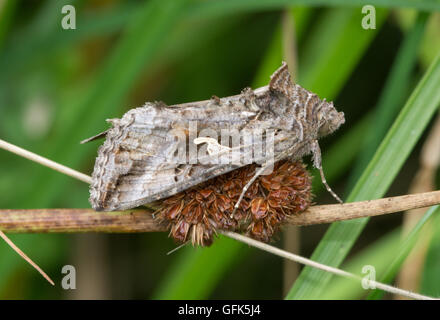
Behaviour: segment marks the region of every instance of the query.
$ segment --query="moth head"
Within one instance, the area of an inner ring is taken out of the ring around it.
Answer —
[[[329,103],[324,101],[324,106],[318,114],[318,137],[322,137],[332,133],[340,127],[345,121],[344,112],[338,112],[334,107],[332,102]]]

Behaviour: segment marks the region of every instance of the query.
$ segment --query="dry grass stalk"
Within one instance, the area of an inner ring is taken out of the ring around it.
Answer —
[[[434,124],[428,137],[425,142],[420,155],[420,167],[414,179],[410,188],[410,193],[425,192],[435,190],[435,175],[440,165],[440,114]],[[425,259],[430,240],[432,235],[432,231],[429,224],[412,251],[408,257],[400,270],[397,280],[398,286],[413,291],[417,291],[419,287]],[[409,233],[426,211],[425,209],[414,209],[404,213],[403,228],[403,236]],[[396,299],[403,299],[400,295]]]
[[[104,212],[98,213],[90,209],[32,209],[30,210],[0,210],[0,229],[10,232],[137,232],[166,231],[166,226],[159,224],[153,217],[150,210],[133,210],[108,213]],[[417,208],[431,206],[440,203],[440,191],[353,203],[311,207],[303,213],[291,216],[286,221],[291,224],[298,225],[306,225],[331,222],[390,213]],[[323,265],[317,266],[315,262],[305,258],[297,256],[293,258],[291,253],[238,234],[224,231],[226,235],[240,241],[254,245],[259,248],[287,258],[297,262],[316,266],[323,270],[336,274],[345,275],[355,278],[357,277],[342,270]],[[0,140],[0,147],[86,182],[90,182],[90,177],[17,147]],[[377,288],[397,294],[401,294],[414,299],[429,299],[430,297],[419,295],[383,284],[376,283]],[[53,284],[49,277],[0,231],[0,236],[19,254],[44,276],[47,280]]]
[[[162,232],[167,230],[166,225],[158,223],[153,217],[153,211],[148,209],[141,209],[113,212],[97,212],[92,209],[24,209],[20,210],[6,209],[0,209],[0,228],[6,232],[19,233],[49,233],[104,232],[130,233],[135,232]],[[417,208],[427,207],[440,204],[440,191],[431,192],[393,197],[367,201],[339,204],[315,206],[309,207],[304,213],[289,216],[286,220],[286,224],[301,226],[328,223],[345,220],[389,214]]]
[[[284,9],[281,19],[282,37],[283,56],[289,67],[289,71],[293,80],[297,80],[298,74],[297,76],[298,64],[296,33],[294,16],[293,15],[292,9]],[[286,227],[283,233],[283,246],[286,251],[299,254],[301,245],[300,236],[300,228],[292,225]],[[299,266],[296,262],[286,259],[285,258],[283,268],[283,288],[284,296],[287,294],[299,273]]]

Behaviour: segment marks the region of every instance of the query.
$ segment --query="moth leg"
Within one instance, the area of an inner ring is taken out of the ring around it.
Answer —
[[[326,188],[329,193],[340,203],[344,203],[343,202],[330,187],[326,181],[322,166],[322,162],[321,151],[317,139],[312,142],[311,148],[313,155],[313,163],[315,167],[319,170],[322,182]]]
[[[234,206],[233,213],[229,216],[232,218],[237,210],[240,204],[243,199],[245,194],[249,188],[256,180],[261,174],[271,166],[282,159],[287,158],[290,154],[292,150],[291,149],[287,149],[272,159],[268,160],[255,174],[248,182],[244,187],[242,191],[238,200]]]
[[[272,165],[273,165],[275,161],[272,161],[265,163],[255,174],[248,182],[243,188],[239,198],[235,205],[232,213],[230,216],[232,218],[237,210],[246,193],[249,188],[262,173],[268,168]]]

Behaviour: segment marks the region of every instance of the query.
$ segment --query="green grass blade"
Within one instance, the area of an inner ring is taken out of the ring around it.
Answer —
[[[412,28],[406,36],[398,52],[375,109],[374,121],[375,126],[370,128],[365,140],[364,145],[349,182],[349,186],[354,186],[355,182],[360,176],[368,164],[393,121],[399,110],[405,97],[405,89],[409,87],[411,73],[416,63],[420,45],[425,29],[429,14],[420,13]]]
[[[440,91],[438,87],[440,80],[440,56],[439,54],[412,94],[377,151],[374,157],[349,196],[347,202],[376,199],[382,197],[389,187],[437,109],[440,102]],[[369,219],[365,218],[349,221],[333,223],[312,255],[311,259],[328,265],[337,267],[342,262]],[[291,299],[310,299],[319,296],[331,278],[330,274],[314,269],[305,267],[286,298]]]
[[[344,173],[344,172],[355,159],[361,150],[362,143],[372,123],[373,115],[371,114],[367,114],[357,123],[343,136],[339,138],[337,142],[328,149],[323,156],[323,164],[325,164],[325,170],[326,178],[330,181],[334,181]],[[315,169],[312,169],[314,178],[312,181],[312,189],[315,195],[316,194],[325,189],[319,176],[319,171]]]
[[[135,11],[139,9],[139,5],[127,4],[123,4],[116,8],[108,9],[102,11],[90,13],[83,16],[80,11],[78,18],[81,22],[75,32],[67,32],[59,27],[53,28],[45,32],[36,32],[32,30],[40,30],[38,25],[33,28],[14,36],[20,39],[31,37],[31,41],[12,42],[5,51],[0,53],[0,68],[2,72],[0,75],[0,81],[4,81],[12,76],[16,76],[24,71],[28,71],[29,67],[38,65],[38,63],[49,59],[61,50],[80,41],[96,37],[108,35],[122,29],[128,22],[132,18]],[[59,7],[50,11],[52,12],[60,12]],[[63,3],[57,3],[58,7]],[[55,20],[59,20],[58,14]],[[33,25],[37,24],[36,21]]]
[[[206,18],[215,15],[223,15],[233,13],[263,10],[267,10],[282,9],[286,7],[297,6],[307,6],[311,7],[315,6],[348,7],[360,7],[366,5],[372,5],[378,8],[411,8],[423,11],[440,11],[440,1],[436,0],[348,0],[223,0],[221,1],[197,1],[193,8],[187,12],[192,16],[202,16]]]
[[[96,148],[93,144],[87,145],[79,145],[79,141],[100,131],[107,126],[104,120],[114,116],[136,81],[142,70],[152,62],[154,55],[166,39],[166,35],[175,24],[185,1],[163,1],[155,0],[148,3],[138,10],[128,26],[125,34],[103,66],[94,85],[90,90],[86,98],[78,102],[72,109],[71,117],[63,119],[63,123],[56,131],[56,137],[48,152],[47,156],[73,168],[78,167],[84,157],[92,152]],[[50,173],[46,170],[40,170],[39,186],[29,196],[28,201],[34,206],[41,207],[48,206],[63,188],[59,186],[61,180],[59,174]]]
[[[420,229],[424,230],[423,225],[426,225],[427,220],[433,218],[434,221],[428,225],[438,228],[440,225],[440,215],[437,207],[437,212],[432,211],[436,207],[432,207],[430,212],[426,213],[424,221],[412,230],[411,235],[402,240],[402,228],[400,227],[386,234],[379,239],[371,243],[364,249],[350,258],[347,262],[342,265],[342,269],[360,276],[365,276],[362,272],[362,268],[368,264],[374,267],[376,275],[384,275],[399,255],[407,256],[405,252],[414,248],[414,242],[406,240],[409,237],[416,241],[421,234]],[[357,282],[340,277],[334,277],[329,284],[324,292],[319,297],[319,299],[336,299],[341,300],[362,298],[366,294],[366,290]],[[438,296],[438,292],[434,293],[428,293],[424,291],[420,293],[432,296]],[[383,282],[383,276],[377,280]]]
[[[282,33],[282,23],[280,23],[273,36],[270,46],[265,55],[254,79],[254,86],[257,87],[266,85],[269,77],[279,66],[280,62],[284,60],[283,54]],[[313,10],[306,7],[298,7],[290,11],[295,23],[295,34],[297,45],[301,42],[307,25],[309,24]],[[292,78],[296,79],[298,75],[294,74]]]
[[[374,38],[385,20],[387,15],[387,11],[378,9],[376,13],[376,30],[365,30],[361,27],[360,23],[362,16],[360,9],[356,10],[343,8],[329,10],[324,16],[320,18],[317,26],[315,32],[310,35],[311,39],[306,45],[299,59],[299,83],[310,91],[318,93],[322,97],[329,99],[333,99],[342,88],[368,46]]]
[[[379,281],[383,283],[390,283],[394,278],[396,276],[405,260],[415,245],[422,229],[429,220],[435,215],[440,214],[440,206],[438,205],[430,208],[424,215],[417,223],[416,225],[406,237],[396,254],[393,255],[394,257],[384,274],[380,277]],[[380,299],[384,296],[384,292],[380,290],[375,290],[368,295],[367,299],[374,300]]]
[[[225,272],[225,265],[229,268],[234,264],[240,262],[236,259],[238,251],[240,259],[244,259],[247,250],[243,250],[244,245],[228,238],[219,237],[210,248],[198,248],[188,247],[180,253],[181,255],[173,265],[169,272],[169,276],[164,278],[165,279],[155,293],[152,299],[197,299],[208,296],[215,286],[221,279]],[[209,280],[204,285],[200,285],[205,279]]]
[[[86,98],[79,101],[72,108],[72,117],[63,120],[62,125],[48,145],[48,151],[43,155],[73,168],[78,168],[84,158],[92,152],[96,152],[93,144],[88,146],[78,144],[82,139],[95,133],[106,126],[104,119],[111,118],[121,106],[141,73],[153,60],[154,55],[166,40],[166,36],[178,20],[187,1],[161,0],[153,0],[143,5],[132,17],[124,34],[99,71],[97,79]],[[37,175],[26,191],[21,189],[21,199],[15,203],[25,208],[40,207],[50,207],[71,182],[68,178],[45,168],[36,167]],[[35,238],[33,242],[28,242],[20,248],[25,251],[32,251],[36,247],[45,247],[44,243]],[[0,272],[5,278],[7,276],[0,263]],[[82,201],[87,205],[87,196]],[[26,193],[26,200],[22,197]],[[23,261],[18,262],[23,266]],[[9,250],[9,254],[15,254]],[[8,268],[12,270],[17,268]]]
[[[12,0],[7,0],[2,3],[0,3],[0,48],[2,48],[3,44],[5,38],[11,23],[13,15],[14,15],[17,2]]]
[[[401,240],[401,228],[397,229],[387,233],[370,244],[360,252],[353,256],[352,258],[342,265],[342,269],[360,276],[365,276],[362,272],[362,268],[367,265],[373,266],[377,275],[382,274],[386,269],[390,262],[391,258],[399,248],[399,244]],[[326,289],[317,299],[324,300],[338,300],[359,299],[366,295],[366,291],[359,282],[340,277],[333,277]]]
[[[320,41],[320,33],[329,28],[329,24],[338,25],[337,29],[333,27],[334,33],[328,36],[339,39],[338,44],[339,55],[331,47],[335,44],[327,41],[320,51],[321,56],[316,57],[317,61],[324,59],[329,63],[323,67],[322,74],[331,74],[340,65],[347,62],[351,67],[335,74],[333,80],[337,82],[339,77],[347,79],[350,73],[354,68],[361,55],[366,49],[385,19],[386,15],[383,11],[378,17],[378,29],[367,32],[360,33],[355,39],[356,44],[352,44],[354,49],[347,52],[344,47],[339,46],[340,43],[346,43],[353,34],[347,30],[359,27],[359,20],[360,12],[352,10],[339,9],[337,10],[331,10],[324,15],[332,17],[325,19],[326,23],[321,24],[310,37],[309,41]],[[161,284],[159,288],[167,287],[167,290],[159,289],[162,292],[166,292],[167,296],[176,296],[173,292],[178,292],[180,297],[190,295],[195,299],[201,299],[209,297],[209,291],[204,287],[214,288],[218,278],[205,273],[203,277],[199,275],[197,266],[201,265],[201,261],[208,261],[204,254],[209,255],[204,251],[198,256],[194,257],[188,256],[184,261],[184,268],[187,272],[180,272],[180,263],[165,275],[165,279],[170,278],[174,280],[171,284],[168,280],[167,285]],[[221,249],[223,239],[217,239],[216,243],[218,249],[209,249],[211,253],[215,256],[215,250],[219,250],[219,255],[223,256],[224,261],[217,259],[216,273],[219,269],[224,273],[230,266],[233,260],[231,257],[239,254],[243,254],[244,250],[239,251],[236,247],[241,247],[241,244],[235,243],[228,244],[230,252]],[[335,172],[341,172],[340,165],[347,165],[347,161],[339,161],[334,151],[331,158],[328,161],[325,152],[323,162],[325,163],[325,167],[331,171],[335,168]],[[274,61],[264,61],[262,66],[269,65],[278,66],[281,49],[281,42],[278,46],[272,45],[271,50],[266,57],[269,59],[274,59]],[[345,147],[345,141],[351,142],[357,138],[363,138],[359,135],[365,127],[367,121],[360,126],[353,129],[353,134],[348,134],[346,139],[341,142]],[[328,95],[326,98],[331,99],[335,97],[340,86],[333,86],[333,91],[327,91]],[[353,159],[357,150],[355,146],[360,144],[350,145],[350,150],[343,150],[348,155],[353,154]],[[272,70],[267,70],[266,80],[262,83],[257,83],[257,85],[262,85],[267,83]],[[193,279],[197,277],[198,281],[185,286],[187,278]],[[343,18],[344,23],[342,26],[335,20]],[[332,59],[326,59],[327,52],[332,54]],[[325,84],[323,88],[318,88],[317,92],[325,91]],[[193,292],[203,293],[203,295],[194,296]],[[331,164],[330,160],[335,158],[337,162]],[[313,85],[313,80],[308,84],[304,84],[304,86]],[[321,73],[315,73],[315,76],[319,77]],[[301,72],[308,73],[307,68]],[[332,11],[338,11],[337,15]],[[263,79],[261,76],[256,79]],[[159,296],[159,293],[153,296]],[[162,298],[166,295],[160,295]],[[178,275],[174,274],[178,271]]]
[[[424,267],[421,277],[420,291],[427,295],[438,297],[440,296],[440,275],[438,271],[440,268],[440,215],[438,215],[433,223],[434,227],[432,231],[433,235],[427,251]]]

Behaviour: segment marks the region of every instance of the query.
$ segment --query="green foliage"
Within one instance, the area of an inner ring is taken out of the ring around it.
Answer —
[[[307,83],[303,85],[307,88],[315,86],[315,92],[321,95],[321,91],[326,91],[330,99],[336,95],[337,86],[333,86],[329,90],[324,82],[314,82],[314,79],[334,73],[332,81],[338,83],[348,77],[348,69],[342,70],[335,72],[343,62],[352,67],[356,64],[360,57],[361,52],[366,49],[367,45],[372,39],[376,32],[358,34],[353,42],[352,33],[348,31],[354,28],[359,28],[359,13],[353,10],[341,9],[336,9],[325,13],[323,18],[310,37],[309,41],[310,45],[306,49],[304,56],[314,55],[316,61],[324,60],[328,63],[322,66],[321,72],[318,72],[311,68],[299,72],[299,79],[305,73],[303,77]],[[323,165],[332,172],[341,172],[344,164],[347,166],[358,150],[359,143],[353,143],[348,146],[345,140],[355,141],[359,136],[360,129],[364,124],[352,128],[350,133],[333,148],[340,150],[344,147],[346,156],[342,162],[336,154],[340,155],[339,151],[330,153],[334,162],[327,161],[326,155],[324,155]],[[278,46],[274,45],[270,47],[271,51],[266,56],[267,59],[276,59],[274,62],[264,61],[263,68],[268,64],[275,65],[279,59],[278,55],[272,52],[280,52],[281,42]],[[189,295],[193,292],[194,287],[203,287],[206,285],[211,286],[210,279],[203,279],[199,276],[200,281],[191,285],[186,287],[186,292],[182,297]],[[193,274],[197,274],[196,268],[188,268],[187,274],[179,273],[182,277],[174,282],[175,288],[182,288],[181,284],[185,279],[194,277]],[[339,39],[334,43],[327,41],[322,44],[321,39],[322,32],[331,39]],[[341,44],[351,41],[353,49],[347,53],[345,49]],[[230,258],[220,262],[224,270],[228,269]],[[385,19],[385,14],[381,13],[378,17],[378,24]],[[194,266],[199,264],[197,259],[193,259]],[[230,250],[229,255],[233,255],[237,250]],[[207,292],[206,290],[196,289],[195,292]],[[207,298],[207,296],[197,296],[196,298],[200,299]],[[320,44],[320,50],[314,51]],[[329,177],[332,178],[336,175],[332,173]],[[267,74],[267,80],[271,74]],[[308,76],[309,72],[314,75]],[[355,15],[358,19],[354,19]],[[335,53],[339,50],[339,54]]]
[[[440,79],[440,55],[439,55],[418,85],[409,99],[377,151],[374,157],[349,196],[347,202],[376,199],[384,195],[396,175],[440,104],[440,93],[436,84]],[[333,266],[338,266],[346,255],[352,246],[369,219],[363,218],[350,221],[339,222],[332,225],[312,255],[312,259]],[[312,297],[323,290],[332,276],[312,268],[305,268],[289,294],[287,298],[303,298]],[[312,283],[320,283],[319,288]]]
[[[409,181],[396,182],[397,175],[405,163],[409,176],[415,172],[418,164],[405,162],[412,155],[417,157],[417,144],[440,103],[440,64],[436,45],[426,45],[438,41],[438,30],[424,32],[433,21],[429,13],[440,10],[439,0],[211,0],[152,0],[147,2],[79,1],[75,4],[77,15],[77,30],[63,30],[60,26],[61,8],[70,1],[49,1],[42,4],[6,1],[0,7],[0,137],[63,164],[87,173],[91,171],[99,141],[81,146],[78,142],[107,128],[105,119],[119,117],[131,106],[138,106],[148,100],[162,100],[169,104],[208,98],[212,95],[232,95],[251,83],[255,87],[265,85],[284,57],[280,11],[289,7],[295,23],[295,35],[298,54],[298,70],[293,76],[300,85],[335,103],[346,115],[346,125],[333,136],[323,140],[323,164],[328,182],[338,190],[343,184],[355,186],[346,201],[380,198],[389,190],[392,183],[407,186]],[[107,243],[112,255],[106,262],[108,268],[126,260],[127,267],[111,276],[125,283],[131,273],[137,279],[125,297],[116,283],[112,289],[113,295],[119,298],[193,299],[212,298],[280,298],[282,275],[280,266],[259,252],[230,239],[219,237],[211,248],[195,249],[188,246],[169,256],[164,255],[171,245],[164,235],[136,235],[120,245],[115,235]],[[324,236],[316,229],[306,229],[302,236],[304,253],[312,251],[317,243],[312,259],[334,266],[342,264],[357,240],[364,248],[344,265],[348,270],[358,270],[362,263],[374,264],[385,281],[391,281],[400,269],[402,261],[421,232],[411,233],[411,241],[400,243],[398,230],[386,234],[373,244],[371,232],[361,233],[369,219],[334,223]],[[0,208],[88,207],[88,189],[86,185],[1,150]],[[0,243],[0,298],[61,298],[65,293],[48,287],[7,245]],[[45,269],[59,278],[60,266],[72,263],[75,244],[71,235],[14,235],[13,240]],[[330,298],[358,298],[365,294],[343,279],[333,278],[327,273],[306,267],[292,287],[287,299]],[[440,281],[437,270],[440,238],[434,234],[431,240],[422,281],[422,293],[439,295]],[[361,6],[376,5],[376,30],[363,30]],[[418,18],[407,23],[403,27],[390,18],[389,11],[403,17],[399,8],[411,8]],[[319,178],[315,177],[313,187],[317,203],[328,201]],[[372,50],[385,55],[398,47],[390,60],[373,58]],[[401,222],[396,219],[390,222],[394,230]],[[385,84],[375,91],[373,84],[378,81]],[[130,264],[128,257],[136,257],[136,262]],[[115,244],[122,246],[121,252],[113,248]],[[24,279],[20,286],[14,286],[18,279]],[[390,43],[389,49],[379,43]]]
[[[440,212],[440,206],[438,205],[430,208],[418,222],[416,225],[406,237],[400,247],[393,256],[392,260],[388,266],[385,272],[382,276],[379,281],[383,283],[390,283],[399,271],[403,263],[415,245],[421,232],[428,221],[429,221],[436,213],[437,217]],[[375,290],[369,294],[368,299],[380,299],[384,294],[381,290]]]

